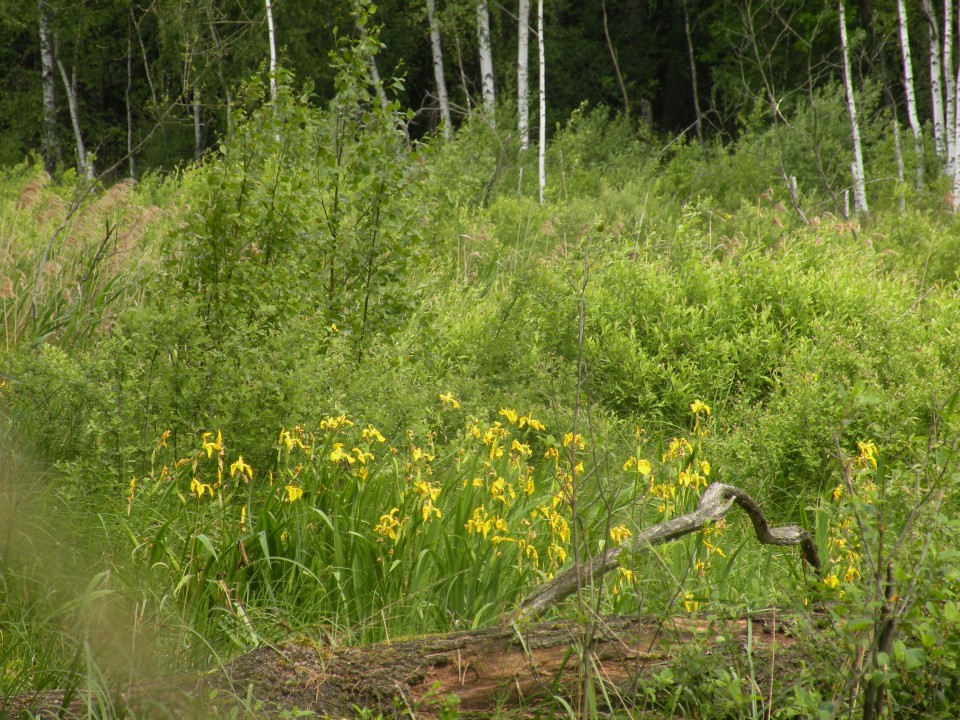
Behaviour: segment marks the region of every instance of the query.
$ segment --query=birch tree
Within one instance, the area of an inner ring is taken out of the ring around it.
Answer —
[[[484,112],[492,126],[495,127],[495,109],[496,105],[492,50],[490,37],[488,4],[487,0],[477,0],[477,25],[479,54],[482,82],[482,93]]]
[[[203,129],[201,109],[201,94],[199,85],[194,85],[193,89],[192,104],[192,116],[194,128],[194,138],[195,142],[194,159],[199,160],[202,156],[204,150],[203,135]]]
[[[436,15],[435,0],[427,0],[426,4],[430,31],[431,47],[434,75],[444,137],[448,140],[452,138],[452,125],[450,107],[445,79],[440,28]]]
[[[956,125],[956,81],[954,77],[953,62],[953,20],[952,0],[944,0],[944,23],[942,57],[943,62],[944,84],[946,159],[946,171],[949,176],[953,175],[956,158],[956,145],[954,129]]]
[[[916,184],[917,190],[921,188],[923,176],[923,157],[920,125],[917,113],[912,65],[905,5],[904,0],[898,0],[897,5],[898,20],[900,33],[900,40],[903,62],[904,86],[907,105],[908,120],[914,140],[914,146],[917,159]]]
[[[380,106],[383,111],[387,111],[389,103],[382,81],[376,61],[375,55],[373,51],[369,51],[365,53],[365,58],[372,83],[379,102]],[[356,28],[361,38],[363,47],[369,47],[370,45],[367,41],[368,35],[366,27],[367,17],[365,13],[359,8],[355,14],[355,22]],[[377,40],[375,46],[379,46],[379,40]]]
[[[41,81],[43,100],[43,115],[41,141],[41,154],[45,168],[49,173],[53,173],[60,158],[60,149],[56,121],[56,84],[53,39],[48,17],[46,0],[38,0],[38,8],[41,62]]]
[[[852,72],[849,57],[849,51],[845,20],[844,0],[839,0],[838,5],[844,83],[848,112],[850,117],[852,138],[854,149],[854,160],[851,165],[854,188],[854,205],[856,213],[868,214],[868,210],[865,187],[864,169],[860,134],[852,81]]]
[[[275,102],[277,98],[277,84],[276,80],[277,62],[277,58],[275,34],[275,30],[272,9],[272,0],[265,0],[266,12],[266,17],[268,29],[269,48],[270,58],[270,83],[271,101]]]
[[[957,160],[956,153],[957,148],[960,147],[960,92],[956,92],[954,99],[955,104],[953,116],[954,124],[952,128],[947,127],[948,137],[948,144],[952,142],[955,154],[954,161],[952,169],[953,189],[951,197],[953,213],[956,214],[957,208],[960,203],[960,161]],[[960,88],[960,68],[958,68],[956,78],[950,73],[955,88]],[[945,5],[949,5],[951,0],[945,0]],[[960,26],[960,16],[958,16],[958,26]],[[957,13],[960,14],[960,8]]]
[[[922,0],[922,9],[928,24],[929,51],[928,56],[930,75],[932,118],[935,150],[938,158],[944,161],[946,149],[945,144],[942,70],[941,41],[937,16],[933,8],[931,0]]]
[[[601,5],[604,35],[607,47],[612,63],[618,83],[623,101],[625,115],[629,115],[630,109],[627,91],[620,68],[618,58],[610,35],[606,4],[606,0],[602,0]]]
[[[56,64],[59,70],[66,94],[71,122],[75,137],[78,171],[91,182],[95,176],[94,167],[87,154],[80,123],[79,112],[79,106],[77,94],[77,65],[76,60],[72,67],[72,71],[69,75],[60,57],[55,57]],[[77,44],[79,48],[79,38]]]
[[[518,128],[521,151],[527,150],[529,145],[529,26],[530,0],[519,0],[517,81],[518,85]]]
[[[543,204],[545,197],[546,178],[545,169],[546,129],[546,105],[545,82],[545,46],[543,0],[538,0],[537,11],[537,24],[539,59],[539,135],[538,158],[539,184],[539,203]]]
[[[126,55],[127,73],[127,81],[125,89],[125,98],[127,129],[127,153],[130,178],[136,178],[136,160],[133,142],[134,130],[133,110],[131,96],[133,85],[133,21],[132,16],[128,18],[127,51]]]
[[[695,114],[695,124],[696,132],[699,143],[703,144],[703,139],[701,123],[701,115],[695,58],[694,49],[690,27],[689,9],[687,0],[683,0],[682,5],[684,20],[685,35],[687,43],[691,77],[693,99]]]

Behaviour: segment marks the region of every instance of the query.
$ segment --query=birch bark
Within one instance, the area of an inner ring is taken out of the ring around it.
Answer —
[[[484,112],[492,126],[495,127],[495,109],[496,103],[492,51],[490,38],[488,0],[477,0],[477,21],[478,43],[482,82],[482,93]]]
[[[953,116],[954,120],[953,128],[947,127],[948,141],[952,141],[955,152],[960,145],[960,93],[955,93],[954,103],[956,103]],[[954,163],[952,168],[953,186],[953,191],[951,195],[953,212],[955,216],[960,200],[960,163],[954,155]],[[956,77],[951,76],[955,82],[955,87],[960,87],[960,68],[958,68]],[[958,27],[960,27],[960,8],[958,8]],[[949,4],[950,0],[945,0],[945,4]]]
[[[269,49],[270,55],[270,83],[271,101],[276,103],[277,95],[277,84],[276,80],[277,58],[274,23],[272,9],[272,0],[265,0],[266,12],[266,16],[268,28]]]
[[[136,165],[133,144],[134,129],[131,96],[133,84],[133,21],[132,14],[128,21],[127,66],[127,82],[125,90],[125,99],[127,122],[127,153],[129,168],[129,174],[132,179],[136,179]]]
[[[904,175],[904,163],[901,148],[899,126],[899,122],[894,109],[893,116],[893,130],[894,148],[897,173],[898,187],[902,188],[905,182]],[[903,192],[898,192],[898,199],[899,211],[902,213],[905,209],[905,200]]]
[[[54,172],[60,157],[60,149],[56,123],[56,88],[55,65],[52,33],[50,29],[46,6],[46,0],[38,0],[39,27],[41,58],[41,80],[43,100],[43,119],[41,145],[41,153],[45,169],[50,173]]]
[[[192,109],[195,138],[195,159],[199,160],[203,153],[203,139],[201,113],[201,96],[199,87],[195,85],[193,91]]]
[[[922,187],[923,175],[923,157],[920,125],[917,114],[915,92],[905,4],[904,0],[898,0],[897,5],[898,18],[903,64],[904,84],[907,106],[908,120],[913,135],[915,152],[917,157],[917,166],[915,183],[918,190]]]
[[[953,176],[956,160],[956,142],[954,129],[956,124],[956,80],[954,76],[953,61],[953,23],[952,0],[944,0],[944,23],[942,57],[943,65],[945,102],[946,173]]]
[[[700,106],[694,49],[690,27],[689,11],[687,0],[683,0],[682,5],[683,10],[685,31],[688,49],[691,77],[693,100],[696,117],[695,118],[695,126],[698,140],[701,145],[703,143],[703,139],[701,123],[701,110]]]
[[[56,63],[61,75],[68,101],[68,107],[74,132],[77,149],[77,156],[78,168],[81,174],[91,181],[95,178],[95,170],[87,155],[79,121],[79,111],[76,88],[76,80],[75,67],[72,77],[68,75],[62,61],[57,57]]]
[[[607,13],[606,8],[606,1],[602,0],[601,5],[604,34],[607,46],[615,72],[621,92],[624,106],[624,114],[629,115],[630,110],[628,96],[619,65],[617,54],[613,45],[609,30]]]
[[[854,187],[854,208],[857,213],[868,214],[861,142],[859,127],[852,82],[852,73],[849,58],[848,43],[845,22],[845,13],[844,0],[839,0],[838,6],[844,81],[848,111],[850,117],[852,138],[854,149],[854,160],[851,164],[851,169]]]
[[[381,108],[385,113],[390,105],[384,89],[378,67],[376,63],[376,58],[371,50],[366,53],[366,60],[372,83]],[[364,47],[368,47],[369,43],[367,42],[368,34],[366,28],[365,21],[358,15],[356,18],[356,28],[361,38],[364,42]]]
[[[922,0],[922,10],[928,22],[928,29],[929,49],[928,56],[930,72],[931,90],[932,118],[935,150],[938,158],[945,160],[944,115],[941,47],[941,42],[938,21],[930,0]]]
[[[519,0],[517,81],[518,85],[518,128],[521,151],[527,150],[529,145],[529,26],[530,0]]]
[[[452,125],[450,107],[445,79],[440,28],[436,17],[435,0],[427,0],[427,9],[430,31],[431,47],[434,73],[444,137],[448,140],[452,138]]]
[[[537,9],[537,23],[539,58],[539,136],[538,159],[539,181],[539,203],[543,204],[545,197],[546,178],[545,169],[546,129],[546,104],[545,81],[545,46],[543,0],[538,0]]]

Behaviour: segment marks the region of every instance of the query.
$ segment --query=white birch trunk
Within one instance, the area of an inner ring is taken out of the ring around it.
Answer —
[[[41,60],[41,81],[43,101],[43,117],[41,145],[41,153],[45,169],[50,173],[54,173],[59,157],[59,142],[57,134],[56,117],[56,84],[53,40],[46,11],[46,0],[39,0],[38,5]]]
[[[601,5],[604,35],[607,46],[615,72],[622,96],[625,116],[629,116],[630,108],[627,92],[619,66],[617,55],[610,36],[608,22],[608,18],[606,8],[606,0],[602,0]]]
[[[698,141],[702,145],[703,139],[701,121],[701,109],[700,107],[694,49],[690,27],[688,4],[687,0],[683,0],[682,4],[684,16],[685,33],[687,42],[691,76],[693,100],[696,117],[695,118],[695,125]]]
[[[545,197],[546,178],[545,169],[546,129],[545,67],[545,46],[543,0],[538,0],[537,11],[537,24],[539,56],[539,136],[538,159],[539,181],[539,203],[543,204]]]
[[[133,67],[133,45],[132,41],[133,27],[132,16],[128,21],[127,66],[127,82],[125,90],[125,98],[127,121],[127,152],[129,168],[129,174],[132,179],[136,179],[136,167],[134,150],[133,145],[133,118],[131,96],[133,81],[132,69]]]
[[[195,159],[200,159],[203,151],[201,111],[201,99],[199,87],[195,86],[193,93],[193,100],[192,105],[195,136]]]
[[[385,112],[388,110],[389,104],[382,82],[374,55],[368,55],[368,64],[372,79],[381,109]]]
[[[920,125],[917,113],[913,74],[905,4],[904,0],[897,0],[898,21],[900,32],[900,41],[902,53],[905,91],[907,106],[908,120],[914,140],[914,146],[917,160],[916,187],[919,191],[922,185],[923,175],[923,157]],[[897,122],[895,117],[895,127],[897,127]]]
[[[133,15],[133,11],[131,8],[131,17],[133,20],[143,60],[143,65],[148,86],[150,90],[153,110],[157,110],[159,106],[156,89],[152,80],[146,47],[139,27],[139,23]]]
[[[468,115],[472,114],[472,103],[469,85],[464,68],[458,32],[454,31],[454,37],[458,69],[460,77],[461,85],[464,95],[466,106],[466,111]]]
[[[922,8],[928,22],[929,54],[929,60],[931,87],[932,117],[935,150],[938,158],[945,160],[945,140],[942,69],[941,48],[941,39],[936,14],[933,9],[931,0],[922,0]]]
[[[854,203],[855,211],[864,215],[868,214],[868,208],[865,190],[865,178],[860,134],[852,81],[852,73],[849,58],[847,34],[845,24],[845,16],[844,1],[840,0],[838,4],[841,46],[843,62],[843,73],[847,104],[851,125],[851,131],[854,149],[854,160],[851,164],[851,170],[854,186]]]
[[[277,58],[275,32],[272,9],[272,0],[265,0],[266,12],[266,16],[268,28],[269,49],[270,55],[270,83],[271,101],[276,103],[277,95],[277,84],[276,80],[277,62]]]
[[[495,127],[495,111],[496,103],[492,51],[490,38],[488,0],[477,0],[477,21],[478,43],[482,80],[482,93],[484,112],[491,126]]]
[[[946,150],[946,171],[948,175],[953,175],[956,158],[956,145],[955,134],[953,130],[956,124],[956,81],[954,76],[953,59],[953,23],[952,0],[944,0],[943,53],[942,57],[945,86],[945,126]]]
[[[75,73],[72,78],[68,76],[65,68],[61,60],[57,58],[56,62],[60,72],[67,96],[69,110],[77,148],[77,154],[78,168],[81,174],[91,181],[95,178],[95,170],[87,155],[79,121],[79,111],[76,92]]]
[[[902,190],[905,182],[904,169],[904,163],[901,148],[899,126],[899,121],[897,117],[895,107],[892,116],[895,159],[897,170],[899,211],[903,213],[905,209],[905,199]]]
[[[518,128],[521,151],[527,150],[529,145],[529,26],[530,0],[519,0],[517,81],[518,85]]]
[[[371,80],[381,108],[385,112],[388,110],[389,102],[384,89],[375,56],[372,52],[367,52],[366,57],[367,65]],[[366,41],[368,35],[365,26],[358,17],[356,20],[356,28],[361,38]]]
[[[440,29],[435,10],[435,0],[427,0],[427,11],[430,30],[431,48],[436,87],[444,138],[452,139],[452,121],[444,70],[441,37]]]
[[[952,139],[954,149],[960,147],[960,93],[955,93],[955,104],[953,116],[954,120],[954,124],[952,128],[948,128],[948,138]],[[953,174],[953,190],[951,196],[953,212],[956,215],[957,208],[960,203],[960,162],[956,162],[956,156],[952,170]],[[955,87],[960,87],[960,70],[958,68],[956,78],[951,73],[951,77],[955,82]],[[960,27],[960,9],[958,9],[958,27]]]

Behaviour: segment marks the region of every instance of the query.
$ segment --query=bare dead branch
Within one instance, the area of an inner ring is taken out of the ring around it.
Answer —
[[[759,543],[779,546],[800,545],[805,561],[818,571],[823,568],[815,543],[807,531],[796,525],[771,528],[757,502],[747,493],[738,487],[721,483],[713,483],[704,491],[697,509],[689,514],[654,525],[637,534],[632,547],[634,553],[644,552],[657,545],[672,541],[703,528],[722,519],[735,503],[749,515]],[[580,565],[579,572],[573,567],[557,575],[553,580],[542,585],[522,601],[512,620],[516,621],[535,619],[586,584],[592,584],[617,566],[619,557],[625,548],[618,545]]]

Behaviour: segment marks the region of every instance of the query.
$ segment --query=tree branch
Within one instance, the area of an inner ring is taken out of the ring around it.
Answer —
[[[707,525],[723,518],[735,503],[749,515],[759,543],[779,546],[800,545],[806,562],[819,572],[822,566],[815,543],[807,531],[796,525],[771,528],[757,502],[745,491],[732,485],[713,483],[704,491],[698,507],[694,512],[647,528],[637,535],[631,551],[638,553],[702,529]],[[575,567],[562,572],[551,581],[542,585],[522,601],[513,617],[513,621],[534,619],[543,615],[547,610],[575,592],[581,586],[594,583],[617,566],[619,557],[625,547],[619,546],[607,550],[581,566],[579,576]]]

